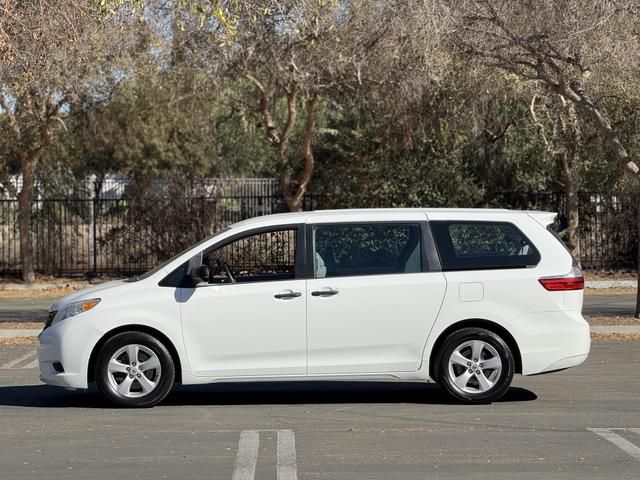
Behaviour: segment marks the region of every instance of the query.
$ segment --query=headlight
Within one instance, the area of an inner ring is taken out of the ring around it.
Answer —
[[[95,307],[100,302],[100,298],[96,298],[73,303],[70,304],[58,311],[51,324],[55,324],[65,319],[79,314],[87,311]]]

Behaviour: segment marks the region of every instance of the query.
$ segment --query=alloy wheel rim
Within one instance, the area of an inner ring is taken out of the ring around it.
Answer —
[[[161,375],[161,366],[159,357],[148,347],[138,344],[131,344],[119,348],[111,357],[108,364],[108,377],[109,383],[113,390],[120,395],[127,398],[139,398],[150,394],[158,385]]]
[[[485,393],[493,388],[500,377],[502,369],[502,361],[496,349],[488,343],[480,340],[471,340],[461,344],[453,350],[448,362],[448,373],[453,386],[464,393],[475,394]]]

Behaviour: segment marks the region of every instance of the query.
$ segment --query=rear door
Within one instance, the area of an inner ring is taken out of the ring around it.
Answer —
[[[308,256],[307,265],[314,265],[307,284],[308,374],[342,374],[416,371],[420,366],[423,349],[429,332],[438,314],[444,295],[446,286],[444,277],[438,268],[428,227],[422,215],[420,220],[328,223],[314,223],[307,227]]]

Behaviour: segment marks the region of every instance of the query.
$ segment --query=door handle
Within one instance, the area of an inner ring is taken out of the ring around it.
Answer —
[[[324,288],[324,289],[311,292],[311,295],[316,297],[321,296],[319,297],[331,296],[335,295],[339,293],[339,289],[328,288]]]
[[[297,291],[289,290],[290,291],[282,292],[274,294],[274,298],[279,299],[287,299],[296,298],[301,296],[301,292]]]

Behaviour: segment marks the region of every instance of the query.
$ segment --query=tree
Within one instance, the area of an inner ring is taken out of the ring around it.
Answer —
[[[221,2],[214,14],[219,28],[214,32],[222,38],[212,40],[212,44],[225,43],[219,55],[226,59],[229,73],[235,78],[243,78],[254,90],[253,100],[238,104],[250,109],[259,125],[263,127],[266,138],[275,151],[283,196],[290,210],[302,210],[302,201],[311,181],[315,167],[314,144],[317,131],[317,114],[319,105],[337,92],[354,91],[368,81],[369,59],[385,41],[390,28],[381,20],[388,12],[389,4],[371,5],[371,2],[347,2],[319,0],[242,0],[234,2]]]
[[[237,90],[226,100],[237,109],[250,114],[263,131],[265,139],[275,155],[284,198],[291,210],[300,210],[314,173],[315,163],[314,149],[318,133],[318,111],[336,96],[348,94],[388,80],[389,68],[396,70],[401,66],[416,67],[397,59],[417,54],[417,42],[413,42],[416,32],[425,33],[425,22],[421,19],[425,3],[417,0],[384,2],[328,0],[178,0],[173,5],[173,18],[179,18],[180,26],[188,28],[199,25],[199,33],[193,35],[195,45],[202,49],[208,47],[210,55],[207,68],[218,69],[221,64],[229,82],[237,86],[243,83],[248,88]],[[117,12],[120,7],[136,8],[152,6],[155,2],[112,0],[103,2],[108,11]],[[187,37],[182,33],[173,36],[172,58],[184,57],[184,43],[175,39]]]
[[[534,94],[529,107],[531,118],[538,129],[545,148],[544,153],[557,160],[560,177],[559,182],[566,197],[564,208],[566,221],[566,230],[560,234],[565,234],[565,242],[576,260],[580,263],[579,222],[578,175],[582,152],[583,138],[579,119],[576,113],[575,103],[567,102],[561,95],[558,102],[555,94],[542,96]]]
[[[113,59],[130,46],[124,36],[125,28],[116,28],[115,23],[102,21],[96,6],[91,1],[41,0],[20,1],[4,0],[0,7],[0,52],[2,63],[0,71],[0,109],[4,114],[3,120],[7,124],[12,152],[0,161],[0,182],[9,193],[18,199],[18,212],[23,280],[30,282],[35,279],[31,240],[31,206],[34,193],[34,183],[39,165],[56,135],[66,130],[65,118],[68,114],[72,102],[82,93],[98,98],[105,97],[104,86],[111,86],[119,74]],[[7,178],[10,173],[20,173],[21,184],[15,185]]]
[[[569,102],[596,128],[621,167],[627,174],[640,182],[640,166],[629,154],[606,111],[600,105],[599,99],[611,93],[616,83],[631,85],[637,76],[640,63],[640,38],[637,33],[640,25],[640,13],[636,2],[609,0],[527,0],[519,2],[504,0],[475,0],[455,3],[447,14],[452,23],[451,38],[458,49],[464,54],[494,68],[508,71],[524,81],[542,85],[550,92],[559,96],[560,101]],[[635,316],[640,317],[640,287]],[[637,233],[640,238],[640,216]],[[640,262],[638,282],[640,286]]]

